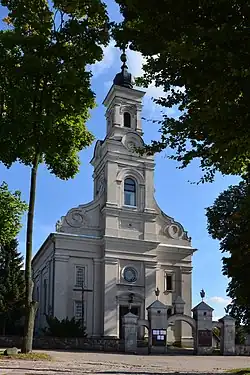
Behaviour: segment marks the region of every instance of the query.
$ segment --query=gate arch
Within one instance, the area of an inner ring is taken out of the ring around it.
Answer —
[[[184,321],[190,325],[194,331],[195,333],[196,329],[196,322],[192,317],[182,314],[177,314],[170,316],[167,322],[167,326],[168,326],[172,323],[175,323],[177,321]]]
[[[196,339],[197,333],[197,324],[195,320],[191,317],[184,314],[175,314],[171,316],[170,316],[167,321],[167,330],[171,323],[172,324],[173,324],[178,321],[182,321],[187,323],[191,328],[192,329],[193,345],[194,353],[196,353],[197,349],[197,337]]]

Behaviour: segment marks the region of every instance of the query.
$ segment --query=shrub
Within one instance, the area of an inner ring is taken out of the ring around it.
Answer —
[[[57,317],[46,315],[46,319],[48,326],[47,328],[42,331],[48,336],[59,337],[85,337],[87,336],[85,327],[82,328],[81,321],[76,320],[74,317],[71,319],[67,318],[60,321]]]

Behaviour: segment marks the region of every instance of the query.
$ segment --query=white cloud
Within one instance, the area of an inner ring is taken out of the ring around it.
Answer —
[[[113,40],[108,46],[103,48],[103,60],[98,62],[90,67],[89,67],[93,74],[93,77],[94,79],[105,73],[105,71],[109,69],[113,64],[115,59],[116,53],[115,43]]]
[[[213,296],[214,297],[210,297],[209,300],[214,303],[220,304],[227,305],[231,302],[231,299],[227,297]]]

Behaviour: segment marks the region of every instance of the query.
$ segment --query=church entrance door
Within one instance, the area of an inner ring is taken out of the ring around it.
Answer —
[[[124,330],[122,320],[123,320],[123,316],[129,313],[129,308],[128,306],[120,305],[119,312],[119,335],[120,339],[124,339]],[[132,306],[130,312],[135,315],[140,316],[140,307],[138,306]]]

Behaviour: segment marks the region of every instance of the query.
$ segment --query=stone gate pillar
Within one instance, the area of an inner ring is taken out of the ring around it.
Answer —
[[[193,313],[193,317],[196,322],[196,334],[194,338],[195,350],[196,354],[201,355],[207,354],[211,354],[213,350],[212,339],[212,332],[213,326],[212,317],[213,309],[203,301],[192,309]]]
[[[235,355],[235,319],[229,315],[226,315],[220,320],[223,324],[222,329],[223,330],[221,342],[221,354],[224,355]]]
[[[137,341],[138,321],[138,316],[135,315],[130,312],[128,314],[124,315],[123,319],[124,335],[124,348],[126,353],[135,353],[137,349]]]
[[[167,334],[167,306],[158,300],[155,300],[151,305],[147,307],[148,312],[149,328],[149,353],[166,353],[167,349],[167,340],[166,342]]]

